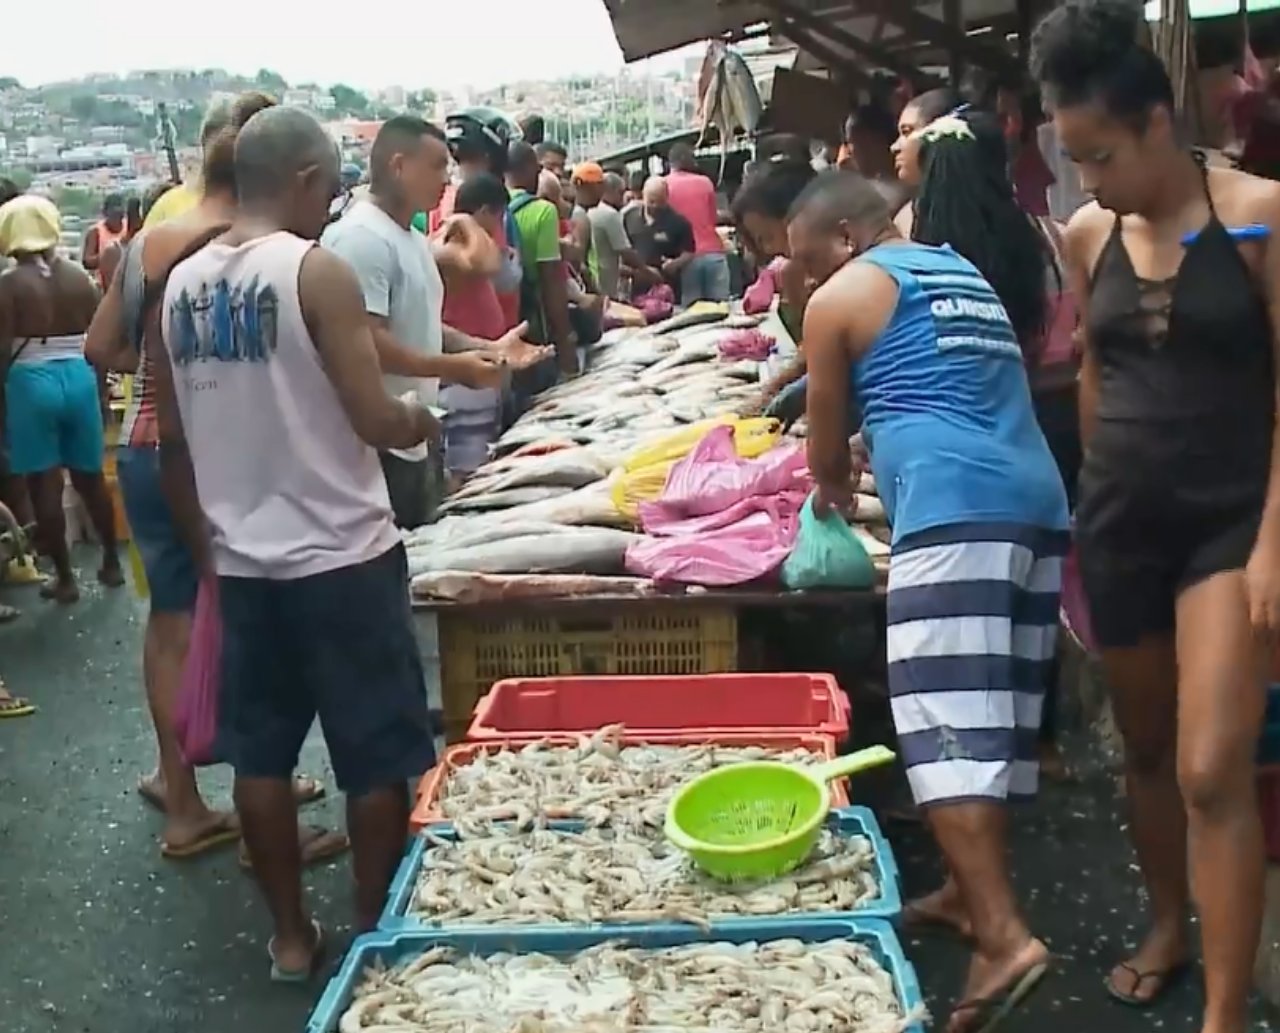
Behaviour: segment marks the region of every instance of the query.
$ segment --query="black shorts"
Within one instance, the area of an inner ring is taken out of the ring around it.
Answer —
[[[1096,640],[1104,648],[1134,647],[1142,638],[1174,632],[1177,597],[1186,589],[1220,572],[1243,569],[1257,540],[1269,466],[1269,448],[1233,449],[1215,442],[1199,443],[1172,435],[1163,441],[1144,433],[1147,427],[1110,427],[1100,424],[1083,463],[1076,520],[1076,538],[1081,574]]]
[[[436,762],[423,671],[412,628],[405,551],[399,545],[375,561],[291,581],[225,577],[218,579],[223,623],[222,688],[219,700],[218,753],[240,777],[289,779],[296,767],[301,747],[318,714],[339,789],[356,796],[401,783],[428,770]]]
[[[1060,473],[1067,496],[1069,508],[1074,510],[1076,504],[1079,474],[1082,461],[1082,450],[1079,424],[1078,391],[1074,384],[1065,387],[1034,393],[1033,400],[1036,418]]]

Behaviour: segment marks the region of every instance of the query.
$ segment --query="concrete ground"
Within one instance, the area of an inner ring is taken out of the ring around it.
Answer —
[[[0,723],[0,923],[5,945],[0,964],[0,1030],[18,1033],[279,1033],[300,1029],[323,983],[299,990],[269,984],[264,946],[269,927],[252,882],[238,870],[234,848],[191,863],[166,862],[158,854],[159,818],[136,797],[135,781],[154,761],[139,672],[142,604],[127,592],[107,594],[95,587],[70,611],[46,607],[31,590],[0,590],[0,598],[25,610],[19,623],[0,629],[0,673],[14,692],[31,696],[42,708],[34,717]],[[1102,994],[1101,975],[1137,935],[1140,918],[1134,869],[1111,779],[1097,771],[1072,786],[1050,788],[1042,804],[1019,819],[1014,849],[1018,878],[1036,928],[1059,956],[1055,974],[1008,1028],[1053,1031],[1195,1031],[1200,994],[1194,983],[1182,988],[1150,1016],[1112,1005]],[[964,974],[965,950],[944,940],[907,942],[932,1006],[943,1019]],[[346,865],[310,872],[307,881],[315,911],[344,945],[350,911]],[[930,888],[937,862],[920,828],[890,826],[910,892]],[[313,736],[304,754],[304,771],[330,779],[322,745]],[[216,768],[201,781],[217,804],[228,802],[228,773]],[[341,826],[341,802],[330,798],[308,811],[311,820]]]

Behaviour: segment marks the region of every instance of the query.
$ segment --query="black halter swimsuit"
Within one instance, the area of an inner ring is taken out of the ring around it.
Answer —
[[[1119,216],[1093,274],[1088,329],[1100,376],[1097,421],[1081,473],[1077,534],[1082,572],[1096,636],[1104,647],[1124,647],[1174,629],[1175,600],[1182,590],[1216,573],[1244,567],[1256,539],[1269,475],[1275,403],[1271,325],[1263,295],[1209,197],[1210,220],[1186,250],[1177,275],[1166,281],[1143,281],[1136,274],[1123,240]]]

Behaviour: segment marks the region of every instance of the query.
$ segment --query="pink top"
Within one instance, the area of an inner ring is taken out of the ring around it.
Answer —
[[[495,340],[501,337],[508,328],[499,296],[491,280],[481,277],[475,277],[465,280],[447,281],[442,317],[446,326],[485,340]]]
[[[718,221],[718,207],[714,185],[708,177],[695,173],[674,170],[666,175],[670,206],[689,222],[693,230],[696,254],[723,253],[723,244],[716,229]]]
[[[210,528],[216,569],[220,576],[292,580],[367,562],[399,545],[384,477],[376,451],[357,436],[313,342],[301,309],[298,286],[301,265],[314,243],[279,231],[234,247],[215,242],[177,266],[169,277],[164,296],[163,339],[173,365],[174,390],[192,460],[200,502]]]

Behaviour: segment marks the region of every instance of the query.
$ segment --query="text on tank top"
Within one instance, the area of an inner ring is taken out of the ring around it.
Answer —
[[[322,364],[301,310],[298,287],[302,263],[313,245],[289,233],[278,232],[235,246],[215,242],[178,266],[170,276],[164,296],[163,337],[172,366],[175,392],[203,509],[211,529],[216,567],[221,576],[296,579],[362,563],[385,553],[398,543],[384,477],[375,451],[357,437]]]

